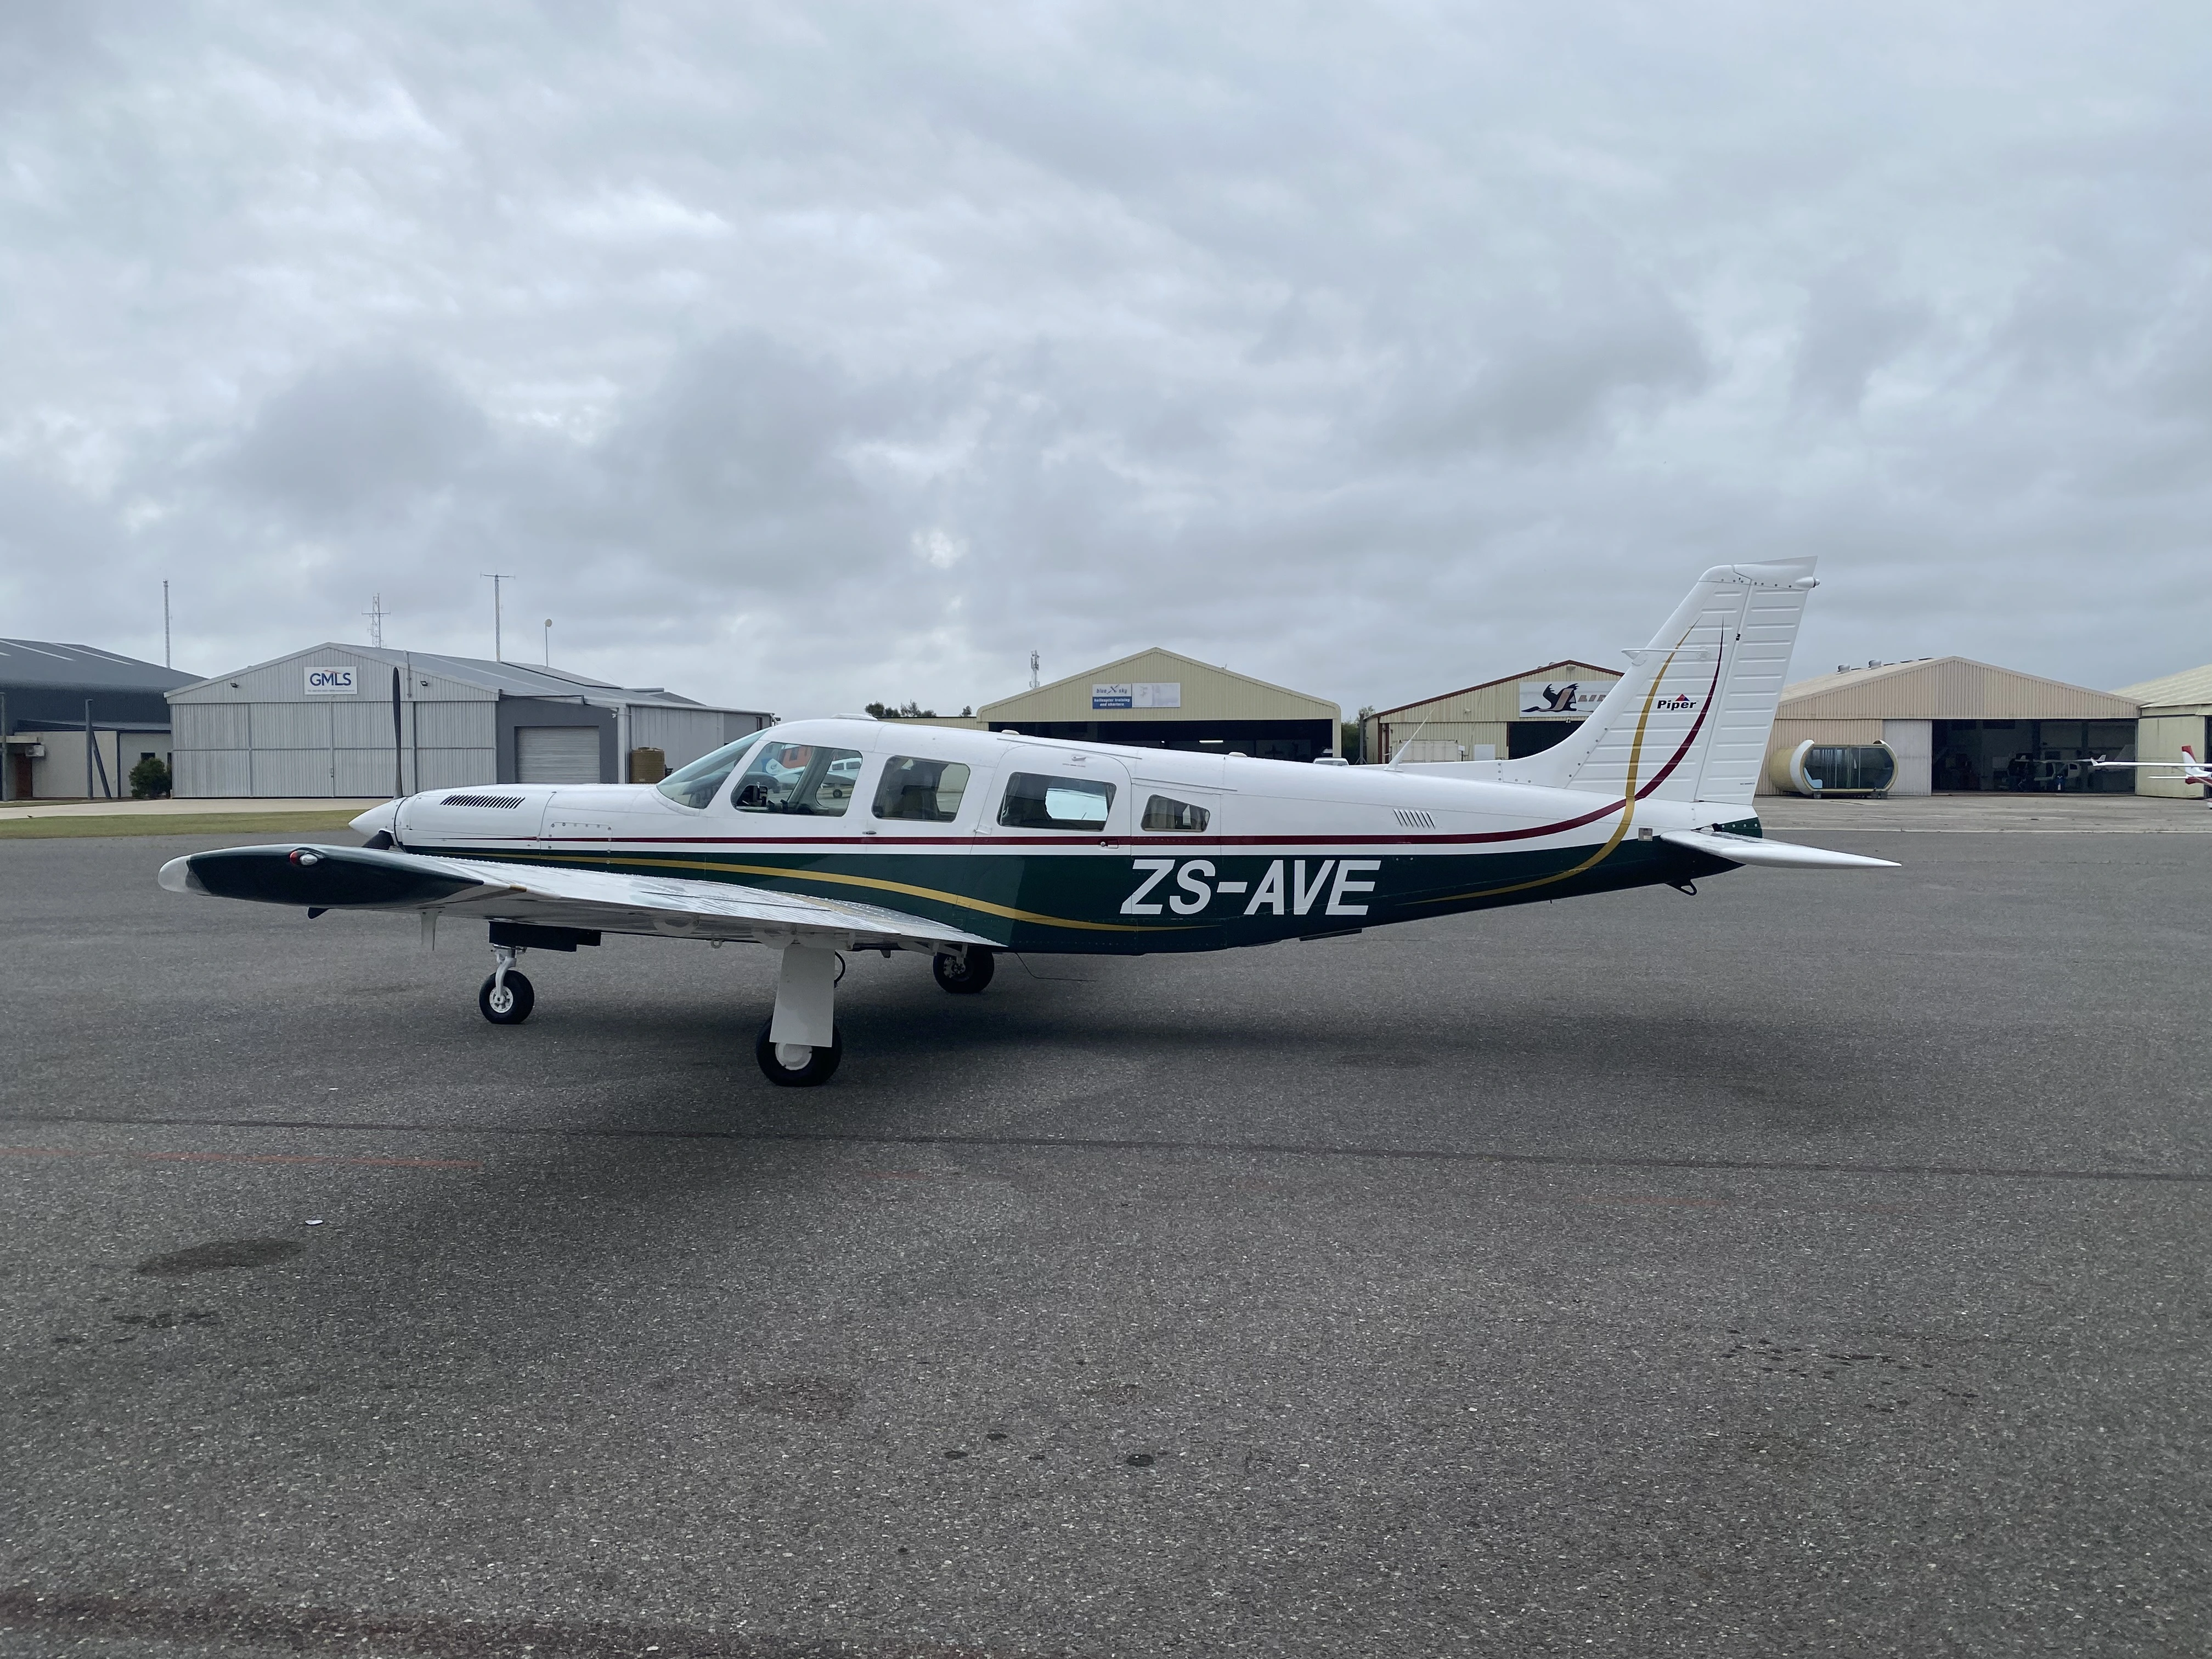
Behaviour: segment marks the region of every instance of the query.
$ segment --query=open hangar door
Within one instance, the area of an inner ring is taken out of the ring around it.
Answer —
[[[1930,783],[1936,792],[2132,793],[2134,775],[2127,771],[2094,771],[2089,763],[2096,759],[2134,759],[2136,732],[2134,720],[1936,720],[1931,723]]]

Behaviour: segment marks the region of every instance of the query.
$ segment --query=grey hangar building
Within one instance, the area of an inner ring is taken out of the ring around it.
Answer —
[[[624,688],[565,670],[390,648],[325,643],[252,666],[183,685],[167,694],[173,729],[172,771],[177,797],[362,798],[476,784],[649,782],[725,744],[773,723],[769,712],[710,707],[660,688]]]

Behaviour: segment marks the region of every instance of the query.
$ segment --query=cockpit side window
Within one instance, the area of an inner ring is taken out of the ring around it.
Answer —
[[[1154,793],[1149,798],[1141,819],[1141,828],[1146,831],[1204,834],[1210,820],[1210,813],[1206,808]]]
[[[969,782],[969,768],[963,763],[895,755],[886,761],[874,798],[873,812],[877,818],[950,823],[957,817]]]
[[[711,803],[720,787],[759,739],[760,733],[756,732],[714,750],[677,770],[656,786],[661,793],[682,805],[702,810]]]
[[[1010,777],[999,816],[1000,824],[1017,828],[1098,831],[1106,826],[1115,786],[1102,781],[1016,773]]]
[[[738,811],[824,817],[843,817],[850,803],[863,762],[860,751],[820,745],[770,741],[763,744],[750,759],[732,795],[732,804]]]

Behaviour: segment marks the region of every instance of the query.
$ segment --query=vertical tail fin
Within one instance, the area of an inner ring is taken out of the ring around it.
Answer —
[[[1710,568],[1647,647],[1628,653],[1632,666],[1572,737],[1553,748],[1514,764],[1508,775],[1531,783],[1650,798],[1751,805],[1816,562],[1812,557]]]

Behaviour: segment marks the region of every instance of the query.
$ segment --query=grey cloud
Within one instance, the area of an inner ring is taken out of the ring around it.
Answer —
[[[453,487],[484,454],[492,436],[482,411],[437,371],[404,356],[385,356],[321,364],[266,401],[237,442],[214,464],[219,475],[233,485],[264,497],[309,521],[327,522],[368,513],[398,511],[422,493]]]
[[[1846,414],[1857,411],[1872,375],[1926,332],[1933,319],[1924,304],[1885,294],[1861,271],[1837,272],[1812,289],[1807,306],[1795,363],[1792,390],[1800,403]]]
[[[580,667],[788,710],[911,695],[952,707],[1014,689],[1032,646],[1065,672],[1153,640],[1358,704],[1638,641],[1705,563],[1802,550],[1826,559],[1808,664],[1949,648],[2110,684],[2201,656],[2212,475],[2200,442],[2212,379],[2202,285],[2212,232],[2182,156],[2205,153],[2208,33],[2196,9],[2152,4],[2119,31],[2061,7],[2029,6],[2000,36],[1903,4],[1840,16],[1687,5],[1659,25],[1629,10],[1491,9],[1476,16],[1156,9],[414,7],[240,4],[90,11],[59,33],[0,34],[0,52],[54,71],[0,107],[0,559],[17,627],[146,650],[170,574],[193,661],[211,667],[358,630],[372,590],[426,649],[488,647],[487,568],[516,571],[524,614],[555,614],[559,653]]]

